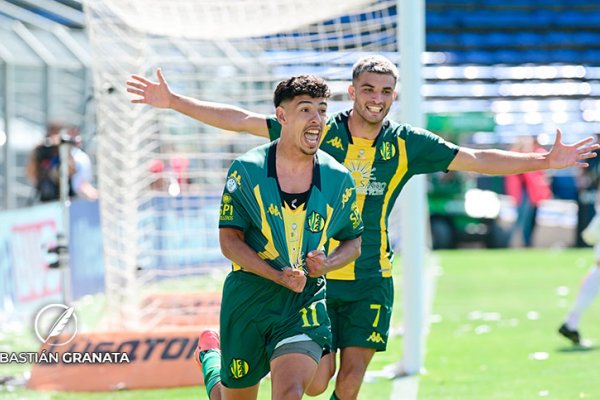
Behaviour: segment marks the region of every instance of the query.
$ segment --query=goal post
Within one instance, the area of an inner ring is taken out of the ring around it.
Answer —
[[[198,99],[226,103],[268,114],[273,113],[272,92],[277,81],[296,74],[316,74],[326,79],[332,90],[329,111],[333,112],[349,108],[351,103],[346,93],[351,77],[351,67],[359,57],[372,53],[384,54],[398,64],[399,0],[308,0],[301,2],[289,0],[85,0],[84,5],[93,58],[94,92],[97,106],[98,170],[106,278],[107,309],[111,312],[107,326],[116,329],[151,328],[162,320],[160,301],[147,301],[149,291],[186,287],[180,284],[169,286],[170,281],[209,277],[216,269],[225,270],[227,264],[219,252],[217,220],[220,193],[229,163],[238,155],[265,140],[245,134],[233,134],[200,124],[172,111],[131,104],[124,83],[132,72],[155,79],[155,68],[161,67],[172,90]],[[397,119],[399,104],[394,104],[390,117]],[[170,314],[179,312],[168,308]]]

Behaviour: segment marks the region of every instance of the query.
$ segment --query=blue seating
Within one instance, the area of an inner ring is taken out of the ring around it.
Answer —
[[[478,47],[482,45],[483,41],[482,34],[478,33],[469,32],[465,32],[458,35],[458,41],[462,46],[467,47]]]
[[[500,50],[495,53],[495,58],[498,63],[507,64],[520,64],[529,62],[525,58],[523,52],[516,50]]]
[[[482,0],[481,3],[489,6],[509,8],[519,7],[522,8],[528,8],[535,7],[535,3],[530,0]]]
[[[552,24],[553,24],[556,17],[556,13],[549,10],[538,10],[533,12],[528,15],[529,21],[529,28],[537,28],[546,29]]]
[[[543,42],[543,34],[530,32],[518,32],[513,35],[514,44],[518,46],[524,46],[528,47],[541,45],[539,44]]]
[[[486,38],[484,43],[488,46],[499,47],[505,46],[512,41],[512,37],[513,37],[510,33],[506,32],[495,31],[488,34]]]
[[[559,6],[563,6],[571,4],[571,0],[532,0],[532,3],[536,4],[537,7],[544,7]],[[589,2],[594,0],[588,0],[588,2]]]
[[[493,53],[488,51],[471,51],[469,52],[465,52],[461,54],[464,63],[483,64],[493,64],[495,60]]]
[[[579,28],[584,27],[597,28],[600,24],[600,12],[571,11],[567,11],[559,14],[556,18],[555,23],[560,27],[568,27]]]
[[[428,29],[453,28],[457,26],[458,21],[457,16],[451,13],[447,13],[427,12],[425,17],[426,19],[426,25]]]
[[[549,53],[547,50],[539,49],[528,49],[523,52],[523,62],[528,63],[532,63],[541,64],[548,63],[549,57]]]
[[[589,50],[585,50],[582,54],[582,59],[584,64],[592,64],[596,65],[600,64],[600,49],[591,49]]]
[[[559,63],[600,63],[600,0],[426,0],[427,14],[427,49],[433,51],[450,52],[450,62],[455,63],[463,62],[480,64]]]
[[[531,18],[530,14],[516,11],[484,11],[474,15],[473,14],[469,16],[465,15],[464,22],[466,26],[479,26],[489,28],[500,28],[504,29],[517,28],[526,28],[531,27],[534,20]]]
[[[600,44],[600,32],[588,32],[584,31],[580,32],[571,35],[570,41],[567,41],[567,43],[571,42],[570,43],[583,46],[588,46],[592,44]]]
[[[545,41],[547,45],[555,47],[564,45],[566,43],[573,43],[575,39],[574,40],[575,35],[570,32],[558,31],[551,31],[545,34]]]
[[[461,40],[458,36],[453,34],[449,32],[444,32],[438,31],[436,32],[428,32],[426,35],[426,41],[429,45],[433,45],[442,47],[447,48],[451,48],[457,44]]]
[[[552,51],[549,58],[551,62],[571,64],[580,64],[582,61],[582,52],[577,50],[567,49],[558,49]]]

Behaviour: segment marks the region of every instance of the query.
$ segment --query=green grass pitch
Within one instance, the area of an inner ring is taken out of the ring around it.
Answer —
[[[594,261],[592,249],[538,249],[534,250],[465,250],[438,252],[441,269],[437,279],[430,332],[426,344],[425,373],[419,377],[419,399],[558,399],[600,399],[600,386],[597,382],[600,351],[600,299],[585,313],[580,327],[584,338],[592,341],[589,348],[575,348],[555,333],[574,298],[581,279]],[[106,393],[41,393],[0,385],[0,399],[11,399],[201,399],[207,399],[203,386],[167,390],[125,391]],[[372,378],[363,384],[360,398],[367,400],[390,399],[395,382],[382,378]],[[375,355],[370,371],[378,371],[402,358],[402,336],[394,336],[390,341],[388,352]],[[0,351],[24,349],[28,342],[6,333],[0,335]],[[400,324],[402,309],[401,268],[397,266],[395,272],[397,287],[396,296],[395,325]],[[0,365],[0,376],[16,373],[26,367]],[[269,381],[265,380],[261,387],[259,399],[269,399]],[[332,389],[326,394],[315,399],[328,399]],[[403,398],[396,391],[394,398]]]

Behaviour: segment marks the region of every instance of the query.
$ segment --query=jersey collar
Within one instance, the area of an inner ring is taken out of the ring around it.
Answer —
[[[281,190],[277,177],[276,170],[276,149],[279,139],[272,141],[268,149],[267,162],[267,177],[275,179],[280,190]],[[313,169],[312,186],[316,187],[321,192],[321,180],[319,162],[318,155],[318,151],[313,157]]]
[[[343,124],[345,128],[348,138],[349,143],[353,144],[353,140],[351,132],[349,126],[349,116],[352,109],[340,112],[336,119],[339,120],[336,122]],[[381,129],[374,141],[372,147],[376,147],[382,141],[383,133],[390,125],[390,121],[386,118],[383,122]]]

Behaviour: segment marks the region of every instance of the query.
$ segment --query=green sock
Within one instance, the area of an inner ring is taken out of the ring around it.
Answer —
[[[331,396],[329,400],[340,400],[337,396],[335,392],[335,389]]]
[[[214,386],[221,381],[220,376],[221,360],[221,356],[219,350],[208,350],[200,354],[200,359],[202,366],[202,371],[204,379],[206,390],[210,400],[210,393]]]

